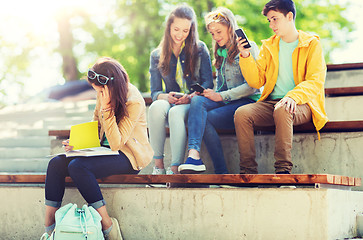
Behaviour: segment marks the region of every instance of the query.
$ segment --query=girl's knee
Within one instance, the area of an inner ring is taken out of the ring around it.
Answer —
[[[175,119],[182,119],[184,120],[187,115],[188,111],[185,108],[181,107],[175,106],[171,108],[170,109],[168,113],[169,125],[170,123],[170,121],[175,121]]]
[[[162,100],[157,100],[155,101],[151,104],[149,108],[149,112],[158,113],[156,112],[167,111],[170,107],[170,105],[168,101]]]
[[[203,104],[204,100],[206,99],[205,97],[196,95],[197,96],[194,96],[191,100],[191,104],[195,105],[194,104],[200,105],[198,104]]]
[[[80,169],[84,168],[83,167],[79,160],[76,158],[77,159],[73,159],[68,165],[68,171],[71,177],[74,174],[76,174],[80,172]]]
[[[163,119],[165,119],[169,110],[170,106],[169,102],[168,102],[164,100],[157,100],[151,104],[149,108],[149,113],[148,115],[149,121],[160,121]]]
[[[48,168],[54,169],[52,168],[57,169],[57,168],[60,169],[64,164],[65,160],[65,156],[61,155],[62,156],[57,156],[51,159],[48,164]]]

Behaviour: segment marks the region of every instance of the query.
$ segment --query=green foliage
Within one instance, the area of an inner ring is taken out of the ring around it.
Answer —
[[[94,40],[93,42],[86,44],[86,51],[91,52],[99,56],[107,56],[112,57],[120,61],[127,71],[130,77],[131,82],[135,84],[142,92],[148,91],[149,87],[148,75],[149,59],[150,52],[157,46],[161,39],[164,30],[161,25],[164,20],[164,16],[159,13],[159,9],[161,9],[161,3],[157,1],[149,1],[145,0],[135,1],[125,1],[119,1],[105,26],[98,26],[89,16],[81,27],[92,35]]]
[[[263,7],[267,0],[247,0],[243,1],[231,0],[204,0],[200,1],[190,0],[118,0],[116,1],[102,1],[102,4],[109,4],[113,5],[110,12],[106,13],[107,21],[100,23],[97,18],[99,13],[91,13],[95,15],[87,15],[84,11],[73,18],[72,26],[74,37],[74,49],[82,49],[82,51],[74,51],[79,64],[86,62],[90,65],[100,56],[109,56],[115,58],[123,64],[129,74],[131,82],[137,86],[141,92],[149,92],[149,72],[148,74],[150,52],[157,47],[164,33],[164,23],[167,16],[174,6],[181,3],[186,3],[193,7],[198,19],[199,38],[212,50],[212,38],[205,28],[204,17],[208,12],[220,6],[230,8],[236,16],[239,26],[243,27],[250,40],[254,41],[260,46],[261,40],[269,37],[273,34],[265,17],[261,13]],[[343,47],[344,43],[350,41],[349,34],[354,28],[354,23],[347,20],[344,16],[344,12],[349,5],[341,3],[335,4],[339,1],[311,0],[295,0],[297,11],[296,25],[298,29],[318,34],[322,40],[326,61],[329,62],[332,50]],[[33,49],[37,47],[31,36],[27,36],[26,45],[22,46],[9,42],[4,41],[1,37],[4,33],[0,33],[0,49],[3,59],[0,63],[2,70],[0,74],[0,87],[2,81],[15,82],[20,76],[24,77],[29,73],[27,69],[30,63]],[[6,92],[1,90],[0,95]],[[76,34],[81,33],[82,38]]]
[[[13,85],[15,84],[21,87],[25,84],[16,76],[29,76],[29,72],[27,71],[30,61],[32,46],[19,46],[18,43],[8,41],[4,39],[0,36],[0,49],[2,60],[1,58],[0,65],[1,69],[0,74],[0,108],[4,103],[3,98],[7,98],[7,92],[5,88],[6,83],[11,83],[8,85]],[[31,34],[26,34],[25,39],[30,42],[32,41],[33,37]]]
[[[144,92],[149,90],[149,78],[148,74],[149,60],[149,55],[153,48],[157,47],[163,35],[165,19],[173,7],[182,2],[177,0],[168,1],[162,0],[119,0],[116,5],[107,24],[101,27],[96,25],[91,18],[87,19],[81,27],[86,31],[90,33],[95,40],[91,43],[86,44],[86,50],[100,56],[110,56],[120,61],[126,68],[130,76],[131,81],[139,87],[140,91]],[[343,35],[347,37],[334,37],[342,32],[347,33],[353,29],[353,23],[341,16],[341,12],[345,10],[345,6],[328,3],[321,4],[322,1],[309,0],[311,1],[296,0],[297,15],[296,24],[297,28],[305,31],[314,33],[319,35],[322,40],[327,62],[331,52],[334,48],[341,47],[344,42],[349,41],[348,34]],[[243,27],[247,35],[260,46],[261,40],[270,37],[273,33],[265,17],[261,13],[266,0],[247,0],[243,1],[219,0],[213,0],[199,1],[187,0],[182,3],[186,3],[194,8],[198,19],[199,38],[206,43],[210,50],[212,50],[212,39],[206,30],[204,20],[204,15],[218,6],[224,6],[232,10],[236,16],[239,26]]]

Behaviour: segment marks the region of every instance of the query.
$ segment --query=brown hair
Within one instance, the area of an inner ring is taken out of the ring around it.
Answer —
[[[292,11],[294,20],[295,20],[296,14],[296,10],[294,2],[290,0],[271,0],[265,5],[263,10],[262,13],[265,16],[267,16],[268,12],[272,10],[275,11],[280,12],[286,16],[290,11],[291,13]]]
[[[172,39],[170,35],[170,27],[173,22],[175,18],[187,19],[191,21],[191,25],[190,29],[189,34],[185,41],[185,45],[184,49],[185,53],[185,67],[184,76],[189,74],[193,80],[194,76],[196,63],[198,59],[198,43],[199,37],[198,37],[196,17],[194,10],[190,7],[186,5],[182,5],[175,8],[170,14],[167,20],[164,35],[159,45],[160,49],[161,47],[160,59],[158,67],[164,77],[169,74],[170,68],[170,60],[172,53]]]
[[[237,38],[235,32],[237,28],[237,23],[235,18],[232,12],[228,9],[223,7],[220,7],[216,9],[216,10],[209,13],[205,16],[206,27],[209,32],[209,24],[213,22],[219,23],[224,25],[228,27],[229,39],[229,43],[226,44],[226,48],[228,49],[228,56],[227,58],[228,62],[232,63],[239,52],[237,45]],[[223,61],[223,57],[219,56],[217,53],[217,51],[219,47],[217,43],[213,40],[214,50],[214,55],[215,59],[213,61],[213,65],[217,68],[215,69],[219,69]]]
[[[106,85],[107,85],[110,91],[110,97],[111,107],[116,117],[117,124],[125,116],[127,116],[126,101],[127,103],[128,88],[129,78],[127,73],[123,66],[119,62],[114,59],[106,57],[101,57],[103,58],[98,59],[91,69],[97,73],[114,79],[108,81]],[[98,86],[103,86],[96,81],[91,82]]]

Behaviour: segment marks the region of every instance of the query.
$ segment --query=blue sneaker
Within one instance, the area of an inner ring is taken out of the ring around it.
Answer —
[[[182,164],[178,167],[178,171],[182,174],[192,174],[204,172],[206,169],[206,168],[201,159],[199,159],[197,160],[190,157],[188,157],[184,164]]]

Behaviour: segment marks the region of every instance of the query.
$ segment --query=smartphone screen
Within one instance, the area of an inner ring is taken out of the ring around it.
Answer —
[[[239,30],[238,28],[235,32],[238,37],[238,38],[242,37],[242,39],[246,39],[247,41],[247,45],[244,46],[244,48],[250,48],[251,46],[248,40],[246,35],[242,29],[240,28]]]
[[[201,93],[206,89],[199,84],[197,83],[194,84],[192,84],[191,87],[192,90],[197,92]]]
[[[179,99],[180,98],[184,96],[184,94],[182,93],[176,93],[175,92],[174,97]]]

